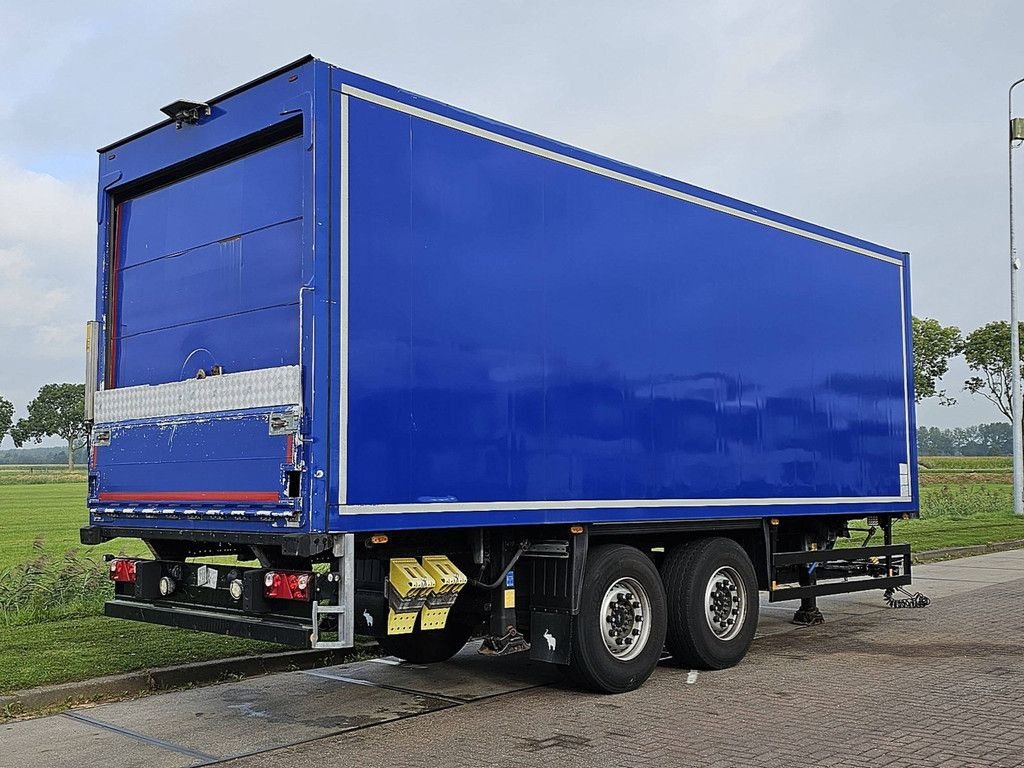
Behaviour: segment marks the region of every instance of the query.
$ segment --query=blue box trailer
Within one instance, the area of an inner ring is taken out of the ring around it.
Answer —
[[[147,541],[153,560],[112,559],[110,615],[313,647],[348,648],[356,632],[377,636],[386,651],[413,661],[441,661],[481,634],[487,653],[519,652],[567,666],[581,684],[607,692],[634,689],[649,675],[663,648],[691,667],[720,668],[742,659],[756,628],[759,589],[775,600],[801,599],[800,621],[818,621],[817,595],[909,584],[909,547],[891,544],[892,521],[917,515],[908,255],[586,152],[307,58],[206,102],[178,101],[163,109],[169,119],[100,150],[96,320],[90,323],[86,405],[91,431],[87,544],[128,536]],[[881,545],[835,548],[864,518]],[[237,567],[195,563],[210,554],[237,555]]]

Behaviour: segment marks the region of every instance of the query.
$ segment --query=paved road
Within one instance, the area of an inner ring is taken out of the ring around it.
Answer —
[[[1024,766],[1024,550],[920,567],[915,586],[934,598],[927,609],[886,610],[877,592],[822,600],[829,624],[800,629],[786,623],[793,606],[764,606],[760,634],[744,664],[727,671],[695,674],[665,664],[640,691],[618,696],[585,695],[564,687],[553,670],[520,657],[494,661],[468,651],[446,665],[424,667],[375,661],[286,674],[75,710],[66,714],[0,725],[0,767],[65,766],[196,766],[217,764],[234,768],[340,765],[375,766],[768,766]]]

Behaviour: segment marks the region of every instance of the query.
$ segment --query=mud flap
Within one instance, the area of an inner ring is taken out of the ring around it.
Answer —
[[[539,610],[531,610],[530,648],[529,657],[534,660],[563,665],[570,663],[572,616],[565,612],[558,612]]]

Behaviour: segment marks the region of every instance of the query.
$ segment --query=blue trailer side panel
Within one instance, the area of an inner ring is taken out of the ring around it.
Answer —
[[[341,527],[363,525],[360,516],[410,511],[387,521],[397,527],[429,525],[437,513],[462,512],[471,523],[730,515],[760,507],[759,514],[794,513],[912,507],[904,259],[880,249],[874,256],[632,184],[432,120],[352,96],[347,106],[347,231],[341,245],[347,265],[347,413],[343,413],[347,452]]]

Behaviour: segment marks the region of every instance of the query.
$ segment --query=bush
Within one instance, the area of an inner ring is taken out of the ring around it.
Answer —
[[[925,469],[971,471],[988,470],[1012,470],[1012,458],[1008,456],[919,456],[918,464]]]
[[[28,562],[0,570],[0,625],[8,626],[30,624],[86,615],[101,614],[103,603],[111,594],[105,563],[99,559],[82,555],[74,550],[69,550],[61,557],[45,552],[42,540],[38,539],[32,542],[36,555]]]
[[[1012,512],[1012,488],[1004,485],[966,484],[945,484],[941,485],[921,487],[921,517],[925,519],[944,518],[952,520],[958,520],[982,515],[989,516],[993,514]]]

